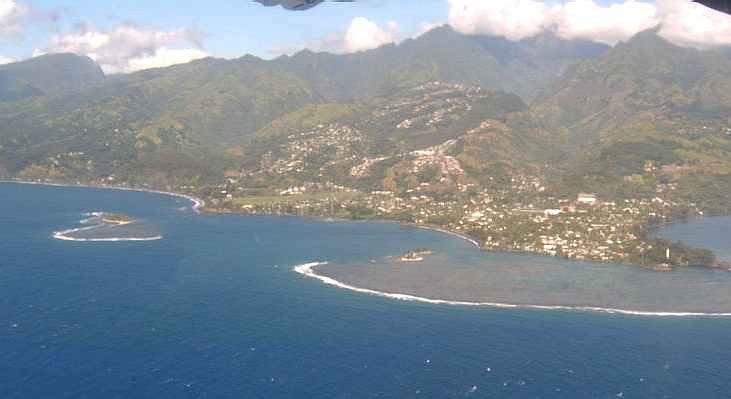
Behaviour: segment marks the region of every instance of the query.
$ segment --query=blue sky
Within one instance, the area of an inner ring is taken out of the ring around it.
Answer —
[[[120,23],[130,23],[161,30],[172,30],[182,28],[194,28],[202,33],[206,50],[216,56],[238,56],[249,53],[264,57],[271,57],[270,49],[317,40],[332,32],[344,32],[355,17],[365,17],[380,24],[395,19],[399,24],[399,31],[407,35],[419,30],[423,22],[447,20],[448,4],[443,0],[364,0],[359,3],[335,3],[325,4],[305,12],[291,12],[278,7],[265,7],[248,0],[210,0],[205,2],[192,0],[128,0],[124,1],[58,0],[35,0],[27,3],[40,9],[57,11],[59,15],[59,30],[71,30],[76,23],[90,23],[97,29],[112,29]],[[5,40],[0,49],[0,54],[17,58],[23,58],[31,54],[35,48],[43,48],[47,39],[52,33],[43,27],[36,29],[28,29],[23,39]]]
[[[49,52],[71,52],[87,55],[96,60],[109,73],[126,72],[184,62],[207,56],[231,58],[251,54],[266,58],[307,48],[319,51],[344,52],[361,51],[416,36],[429,24],[448,23],[461,33],[496,35],[517,41],[548,30],[565,39],[587,39],[612,45],[646,29],[662,24],[661,36],[677,44],[698,47],[731,45],[731,17],[711,11],[686,0],[359,0],[355,3],[327,3],[304,12],[287,11],[279,7],[265,7],[250,0],[95,0],[0,0],[0,62],[10,62]]]

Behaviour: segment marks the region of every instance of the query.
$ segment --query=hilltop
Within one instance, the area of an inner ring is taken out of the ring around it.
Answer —
[[[561,184],[566,190],[602,192],[609,196],[650,195],[655,192],[658,182],[669,188],[679,187],[684,195],[720,212],[731,209],[721,203],[731,183],[731,60],[720,51],[690,49],[676,46],[660,38],[653,30],[638,34],[626,43],[621,43],[596,59],[581,62],[571,67],[563,77],[555,82],[532,105],[531,114],[553,133],[566,152],[572,154],[565,165],[568,170]]]
[[[0,175],[24,179],[141,186],[188,192],[207,198],[208,210],[390,219],[440,227],[472,237],[486,249],[529,251],[570,258],[645,263],[664,270],[693,263],[715,265],[713,254],[650,238],[650,228],[701,214],[731,213],[731,60],[725,50],[697,50],[672,45],[651,29],[611,48],[580,41],[566,41],[547,34],[516,42],[488,36],[466,36],[444,27],[402,43],[355,54],[339,55],[306,51],[268,61],[249,56],[231,60],[208,58],[181,65],[109,77],[90,72],[99,69],[89,60],[74,56],[44,57],[4,67],[33,89],[12,91],[17,98],[0,102]],[[68,74],[68,69],[52,67],[59,62],[82,63],[75,83],[60,88],[43,82],[53,73]],[[663,261],[661,247],[672,247],[675,258]]]
[[[72,54],[50,54],[37,57],[24,61],[4,65],[0,65],[0,102],[4,102],[22,100],[27,98],[52,95],[64,95],[82,90],[104,82],[105,76],[100,67],[89,58]]]

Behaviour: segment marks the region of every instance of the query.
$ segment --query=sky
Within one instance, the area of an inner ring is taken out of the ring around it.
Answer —
[[[548,31],[566,39],[584,39],[614,45],[643,30],[659,26],[660,35],[678,45],[702,48],[731,45],[731,17],[685,0],[360,0],[352,3],[324,3],[307,11],[289,11],[277,6],[265,7],[250,0],[33,0],[0,0],[0,63],[12,62],[48,53],[69,52],[86,55],[98,62],[107,73],[123,73],[186,62],[208,56],[231,58],[251,54],[264,58],[272,58],[306,49],[343,53],[362,51],[416,37],[434,27],[446,24],[465,34],[484,34],[502,36],[512,40],[520,40]]]

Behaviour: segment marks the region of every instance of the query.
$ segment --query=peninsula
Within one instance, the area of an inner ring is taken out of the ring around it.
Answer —
[[[602,46],[590,49],[561,40],[548,42],[510,41],[498,45],[442,27],[397,47],[362,52],[355,64],[340,56],[310,53],[268,61],[247,57],[237,60],[209,60],[96,82],[95,89],[67,95],[29,89],[28,98],[7,100],[0,113],[0,177],[20,180],[122,187],[180,193],[203,199],[209,212],[310,216],[336,219],[385,220],[438,229],[469,238],[485,251],[531,253],[577,260],[624,263],[665,271],[691,266],[724,267],[710,251],[655,236],[656,228],[698,217],[731,214],[731,98],[715,88],[728,86],[731,60],[715,51],[685,48],[666,41],[655,29],[641,32],[614,47]],[[480,60],[502,60],[476,65],[468,61],[477,55]],[[439,50],[447,47],[455,53],[446,57]],[[325,73],[314,73],[312,65],[319,65]]]

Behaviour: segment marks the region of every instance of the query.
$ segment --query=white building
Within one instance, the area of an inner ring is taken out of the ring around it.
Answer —
[[[579,193],[577,199],[577,203],[582,204],[594,205],[597,203],[597,199],[596,194],[584,193]]]

